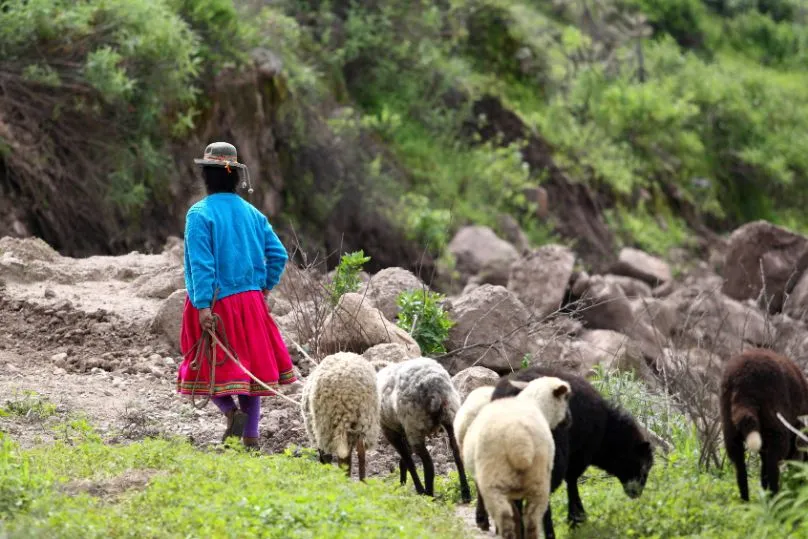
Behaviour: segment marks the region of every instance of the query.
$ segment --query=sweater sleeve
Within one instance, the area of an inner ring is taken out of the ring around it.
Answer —
[[[191,273],[191,281],[193,285],[192,297],[189,299],[196,309],[210,308],[213,300],[215,276],[215,263],[212,246],[212,234],[211,225],[200,213],[191,212],[187,215],[186,224],[186,245]]]
[[[266,217],[264,223],[264,230],[265,242],[264,251],[267,271],[265,287],[266,290],[271,290],[278,284],[283,273],[288,259],[287,251],[278,237]]]

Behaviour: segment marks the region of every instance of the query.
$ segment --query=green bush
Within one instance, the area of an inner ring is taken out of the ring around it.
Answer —
[[[347,253],[342,256],[336,269],[332,283],[329,285],[331,304],[336,305],[344,294],[358,291],[361,283],[359,275],[362,270],[364,265],[372,259],[368,256],[365,256],[363,249],[352,253]]]
[[[398,326],[410,333],[421,349],[423,355],[433,355],[446,353],[445,343],[448,338],[449,331],[455,324],[444,310],[440,302],[444,299],[443,295],[424,289],[401,292],[396,299],[399,310],[397,321]]]

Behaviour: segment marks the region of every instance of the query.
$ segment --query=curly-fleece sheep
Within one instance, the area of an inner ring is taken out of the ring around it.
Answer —
[[[380,408],[375,369],[362,356],[347,352],[339,352],[323,359],[310,375],[302,392],[301,408],[305,427],[311,443],[318,448],[321,462],[330,463],[334,453],[341,467],[347,466],[347,472],[350,477],[352,452],[356,447],[358,457],[360,481],[365,479],[365,452],[375,447],[379,435],[380,421]]]
[[[799,427],[800,416],[808,414],[808,382],[799,367],[790,359],[765,349],[751,349],[733,357],[726,363],[723,373],[720,391],[720,407],[724,438],[727,455],[736,468],[736,479],[742,500],[749,501],[744,442],[751,452],[761,452],[761,486],[765,489],[777,494],[779,488],[779,461],[805,457],[798,450],[797,437],[776,417],[778,412],[792,425]]]
[[[435,433],[441,426],[446,431],[459,475],[462,501],[469,502],[471,497],[463,463],[454,433],[453,422],[460,405],[460,397],[453,385],[449,373],[435,360],[427,358],[418,358],[392,364],[378,371],[377,376],[381,410],[381,428],[386,438],[400,455],[400,481],[405,485],[407,472],[412,478],[417,493],[434,496],[434,466],[426,445],[426,438]],[[425,488],[420,482],[412,456],[413,449],[422,461],[424,469]]]
[[[472,422],[465,435],[463,456],[470,473],[475,479],[480,497],[494,518],[499,534],[506,539],[519,537],[523,523],[528,539],[538,539],[542,525],[542,518],[549,504],[551,475],[555,449],[551,429],[569,421],[569,400],[571,389],[567,382],[554,377],[544,377],[529,383],[517,397],[496,400],[482,406],[476,418]],[[524,501],[521,519],[515,514],[513,501]]]

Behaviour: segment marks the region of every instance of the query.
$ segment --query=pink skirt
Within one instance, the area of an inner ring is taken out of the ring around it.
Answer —
[[[269,314],[262,293],[257,290],[232,295],[216,301],[213,311],[221,320],[219,324],[219,335],[224,330],[231,349],[242,365],[266,385],[290,384],[296,381],[290,356],[277,327]],[[199,312],[186,297],[180,339],[181,349],[184,359],[179,368],[177,383],[178,393],[186,395],[206,396],[210,394],[210,368],[208,358],[210,351],[205,349],[198,360],[198,369],[192,365],[197,354],[196,346],[202,334],[202,329],[199,322]],[[268,396],[274,394],[255,382],[218,347],[213,390],[213,397],[232,395]]]

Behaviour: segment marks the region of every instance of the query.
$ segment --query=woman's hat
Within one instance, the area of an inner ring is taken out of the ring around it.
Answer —
[[[242,188],[249,187],[249,193],[253,193],[248,168],[243,164],[238,162],[237,150],[234,145],[226,142],[215,142],[208,145],[205,149],[203,159],[195,158],[194,163],[200,166],[214,166],[226,168],[229,172],[232,167],[245,171],[246,179],[242,184]]]

